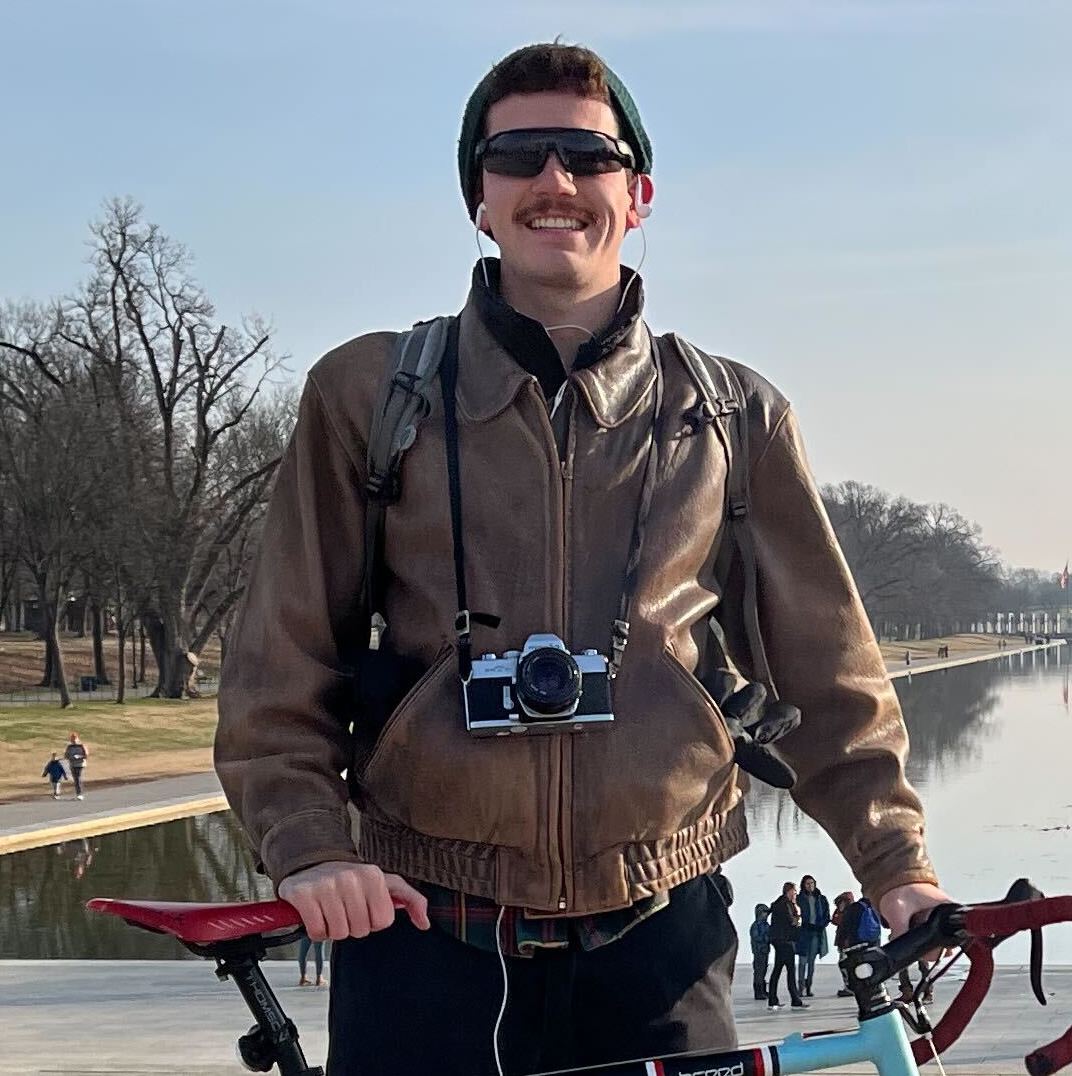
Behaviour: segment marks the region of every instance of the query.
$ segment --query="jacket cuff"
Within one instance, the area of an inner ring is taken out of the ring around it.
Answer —
[[[353,842],[350,817],[344,804],[337,811],[320,809],[299,812],[281,820],[269,829],[262,839],[260,852],[265,871],[276,886],[286,877],[303,869],[325,862],[361,862]]]

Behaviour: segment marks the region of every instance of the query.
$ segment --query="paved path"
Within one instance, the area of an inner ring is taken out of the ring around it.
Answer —
[[[905,666],[903,659],[894,659],[885,661],[891,679],[927,672],[998,659],[1004,657],[1057,648],[1066,645],[1064,639],[1058,639],[1048,644],[1021,645],[1003,650],[992,650],[945,658],[913,658],[911,666]]]
[[[71,793],[56,801],[46,794],[31,800],[0,804],[0,854],[39,846],[77,837],[97,835],[224,809],[226,805],[217,777],[212,772],[95,787],[91,781],[87,783],[85,799],[78,802]]]
[[[0,1074],[6,1076],[234,1076],[242,1070],[234,1060],[234,1041],[252,1022],[233,983],[217,983],[209,965],[196,961],[113,962],[109,961],[0,961]],[[960,1044],[945,1057],[948,1070],[959,1075],[1023,1073],[1023,1055],[1058,1036],[1072,1021],[1072,968],[1048,968],[1044,980],[1051,1003],[1043,1009],[1031,998],[1025,970],[1000,967],[990,998]],[[819,965],[816,996],[807,1012],[785,1009],[769,1015],[762,1003],[751,1001],[750,968],[738,964],[735,986],[735,1006],[742,1043],[777,1041],[792,1031],[851,1027],[855,1023],[852,1002],[834,998],[838,978],[835,965]],[[325,1063],[327,991],[297,987],[294,962],[268,961],[268,976],[286,1011],[298,1025],[310,1064]],[[938,987],[936,1012],[959,984]],[[844,1068],[843,1072],[870,1072],[874,1070],[862,1065]]]

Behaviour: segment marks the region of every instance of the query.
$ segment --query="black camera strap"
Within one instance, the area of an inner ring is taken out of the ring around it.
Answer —
[[[458,371],[458,326],[460,319],[455,319],[450,326],[440,370],[440,379],[444,408],[445,441],[451,512],[453,548],[458,612],[455,619],[455,630],[457,638],[459,674],[464,683],[469,681],[472,670],[472,652],[471,627],[474,622],[493,628],[498,627],[501,618],[492,615],[471,612],[468,607],[465,580],[462,509],[456,395]]]
[[[501,620],[488,614],[475,613],[469,610],[465,585],[463,524],[456,398],[458,371],[458,319],[450,327],[439,373],[444,407],[444,430],[451,513],[454,561],[458,610],[455,621],[457,638],[459,673],[463,682],[468,682],[472,671],[471,624],[476,623],[495,628]],[[649,443],[638,510],[634,525],[618,617],[614,622],[612,636],[611,676],[617,675],[628,642],[631,605],[636,589],[644,537],[653,499],[658,469],[658,447],[662,431],[663,373],[657,342],[649,332],[652,360],[655,366],[655,395]]]
[[[648,451],[646,460],[641,493],[619,607],[619,614],[613,625],[612,638],[611,675],[616,676],[619,671],[628,641],[632,600],[636,590],[643,543],[657,479],[659,446],[662,434],[663,372],[657,340],[649,331],[651,354],[655,369],[655,394]]]

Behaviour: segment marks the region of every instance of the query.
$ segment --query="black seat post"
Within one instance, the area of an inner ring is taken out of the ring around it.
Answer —
[[[233,943],[224,943],[211,946],[187,946],[201,955],[215,958],[217,977],[222,980],[229,978],[234,980],[256,1022],[255,1026],[238,1041],[238,1051],[243,1062],[251,1071],[269,1072],[276,1065],[281,1076],[325,1076],[321,1066],[309,1066],[299,1045],[297,1028],[282,1009],[260,966],[266,951],[263,944],[250,945],[252,939],[246,938]],[[280,942],[273,938],[272,947]]]

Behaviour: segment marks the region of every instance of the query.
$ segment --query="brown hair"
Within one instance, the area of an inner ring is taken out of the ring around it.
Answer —
[[[486,109],[510,95],[544,92],[560,92],[601,101],[613,107],[606,76],[606,66],[597,54],[581,46],[563,44],[557,40],[553,42],[534,44],[517,50],[495,65],[489,76]]]

